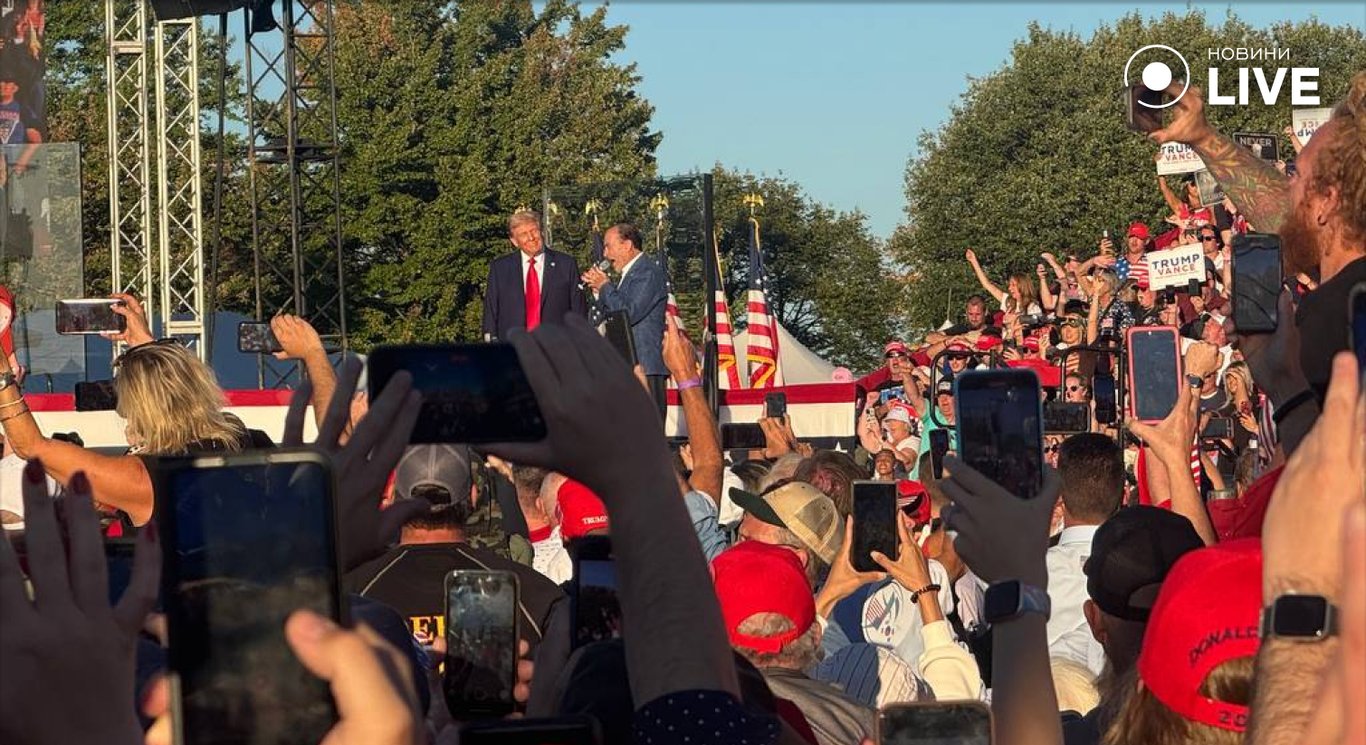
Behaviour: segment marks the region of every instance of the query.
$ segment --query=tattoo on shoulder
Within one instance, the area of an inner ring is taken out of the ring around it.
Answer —
[[[1289,208],[1289,180],[1269,163],[1257,157],[1225,135],[1221,134],[1195,148],[1209,170],[1233,202],[1243,213],[1257,230],[1265,232],[1277,232]]]

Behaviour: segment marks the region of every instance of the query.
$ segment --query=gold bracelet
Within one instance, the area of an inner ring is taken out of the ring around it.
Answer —
[[[28,408],[24,408],[24,409],[18,412],[8,415],[10,416],[0,417],[0,422],[5,422],[14,419],[18,418],[26,414],[30,414],[31,412]]]
[[[25,400],[22,396],[14,401],[6,403],[0,403],[0,409],[25,403]]]

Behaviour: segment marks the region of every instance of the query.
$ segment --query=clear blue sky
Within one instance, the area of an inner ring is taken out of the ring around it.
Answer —
[[[717,162],[742,170],[794,179],[818,200],[842,210],[862,209],[875,235],[887,238],[904,217],[903,173],[920,133],[942,125],[952,104],[965,92],[968,76],[982,76],[1000,67],[1030,21],[1088,36],[1101,22],[1111,22],[1139,7],[1147,17],[1185,10],[1187,3],[816,3],[747,2],[726,4],[624,0],[609,4],[609,21],[631,27],[621,61],[637,63],[643,95],[655,106],[654,127],[665,134],[658,153],[662,175],[709,168]],[[1230,9],[1255,27],[1316,16],[1325,23],[1366,28],[1366,2],[1319,1],[1311,3],[1269,2],[1193,3],[1218,20]]]

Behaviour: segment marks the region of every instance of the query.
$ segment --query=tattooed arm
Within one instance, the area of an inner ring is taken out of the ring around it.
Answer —
[[[1238,146],[1231,138],[1216,131],[1205,118],[1202,89],[1192,85],[1183,97],[1171,107],[1174,116],[1165,128],[1149,134],[1150,138],[1159,143],[1178,142],[1188,145],[1195,150],[1227,195],[1259,231],[1278,232],[1289,205],[1289,180],[1270,164],[1256,157],[1248,149]],[[1181,93],[1181,83],[1175,81],[1167,92],[1174,97]]]

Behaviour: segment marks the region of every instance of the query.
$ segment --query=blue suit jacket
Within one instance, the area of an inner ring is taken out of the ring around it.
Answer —
[[[665,327],[665,313],[667,290],[664,272],[652,257],[641,254],[630,267],[624,278],[603,285],[599,292],[598,305],[605,311],[625,310],[630,323],[638,360],[647,375],[668,375],[662,357],[662,337]]]
[[[518,251],[497,258],[490,265],[484,300],[482,332],[506,341],[508,331],[513,328],[526,328],[525,298],[522,253]],[[580,273],[576,260],[570,255],[547,248],[542,253],[544,261],[541,284],[541,323],[561,323],[566,315],[571,312],[586,316],[587,304],[582,293],[578,288]]]

